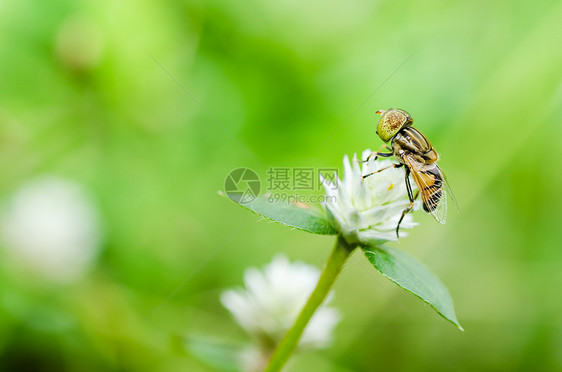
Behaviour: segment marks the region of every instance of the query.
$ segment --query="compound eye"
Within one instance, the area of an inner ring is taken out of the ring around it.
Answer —
[[[397,111],[393,111],[393,112],[388,113],[385,118],[385,121],[387,125],[389,130],[393,131],[397,131],[398,130],[406,124],[408,120],[408,117],[402,113]]]
[[[402,110],[396,109],[388,109],[382,113],[382,116],[377,126],[377,133],[384,142],[388,142],[393,137],[405,126],[411,125],[412,120],[410,115],[406,112]]]

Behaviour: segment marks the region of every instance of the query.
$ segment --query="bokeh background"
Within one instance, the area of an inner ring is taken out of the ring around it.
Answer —
[[[391,107],[407,108],[441,154],[442,162],[462,212],[450,211],[446,226],[419,212],[414,217],[420,224],[398,247],[423,260],[448,286],[465,332],[460,332],[416,298],[387,282],[357,253],[336,284],[333,305],[343,313],[331,348],[297,355],[290,366],[293,371],[450,370],[562,370],[562,256],[560,227],[562,150],[562,4],[558,1],[293,1],[62,1],[0,0],[0,195],[6,211],[22,188],[48,177],[82,188],[81,201],[93,207],[96,245],[88,248],[88,269],[62,276],[75,261],[51,246],[63,261],[48,275],[41,271],[48,260],[38,254],[20,255],[4,236],[0,258],[0,370],[135,371],[216,371],[218,367],[185,345],[244,345],[249,339],[218,300],[223,289],[242,285],[245,268],[265,265],[277,252],[322,267],[334,240],[264,222],[217,194],[230,170],[249,166],[265,179],[268,167],[340,167],[343,155],[381,146],[374,130],[376,109]],[[25,213],[18,234],[26,236]],[[43,240],[31,227],[28,235]]]

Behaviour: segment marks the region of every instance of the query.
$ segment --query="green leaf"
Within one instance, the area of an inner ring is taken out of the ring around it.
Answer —
[[[411,256],[397,249],[386,246],[364,246],[363,249],[366,256],[373,266],[382,274],[399,286],[412,293],[430,305],[443,317],[455,325],[461,330],[463,330],[456,317],[452,299],[447,289],[437,277],[423,264]]]
[[[334,235],[338,233],[330,224],[326,214],[319,210],[313,207],[307,208],[300,207],[292,203],[277,201],[268,201],[267,197],[261,196],[248,203],[240,203],[233,198],[229,198],[239,205],[256,213],[264,217],[277,222],[294,228],[312,233],[326,235]]]

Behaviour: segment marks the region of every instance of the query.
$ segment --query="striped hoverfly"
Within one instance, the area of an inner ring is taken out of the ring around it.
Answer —
[[[410,114],[403,110],[390,108],[386,110],[380,110],[375,113],[382,115],[378,123],[376,132],[383,142],[391,142],[391,147],[385,145],[377,152],[373,152],[365,161],[369,160],[371,156],[380,157],[395,157],[399,163],[381,169],[377,171],[363,176],[364,178],[391,167],[405,167],[405,183],[410,204],[403,211],[396,229],[397,238],[399,234],[399,227],[405,215],[413,210],[415,199],[421,194],[424,210],[432,215],[437,222],[444,224],[446,220],[447,206],[447,195],[449,193],[456,207],[456,201],[442,171],[437,163],[439,156],[426,136],[420,131],[412,126],[413,120]],[[413,195],[410,182],[410,174],[418,189]],[[384,148],[391,152],[381,152]]]

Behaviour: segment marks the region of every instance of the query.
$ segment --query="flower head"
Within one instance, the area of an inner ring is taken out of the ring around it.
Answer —
[[[346,155],[343,160],[344,168],[344,176],[342,181],[338,179],[337,186],[328,183],[325,179],[321,178],[327,195],[326,201],[323,206],[334,224],[346,239],[355,243],[364,243],[368,241],[376,243],[397,240],[396,233],[396,227],[404,209],[409,205],[404,179],[404,171],[391,166],[393,162],[385,159],[376,161],[372,158],[361,166],[355,154],[351,163]],[[411,214],[407,214],[399,227],[403,228],[411,228],[416,225],[413,221]],[[390,166],[392,167],[365,178],[363,176]],[[371,154],[371,150],[364,150],[362,159],[366,158]]]
[[[73,182],[53,177],[45,177],[25,184],[8,202],[1,214],[1,240],[6,251],[18,266],[30,273],[55,282],[67,282],[80,276],[91,264],[99,249],[101,235],[97,211],[81,187]]]
[[[279,255],[261,271],[256,268],[247,269],[244,276],[246,289],[228,290],[221,295],[221,302],[232,314],[239,324],[259,341],[268,345],[261,345],[269,348],[275,346],[293,324],[304,305],[317,284],[320,274],[319,270],[315,267],[301,262],[290,262],[285,256]],[[340,318],[338,311],[325,305],[330,301],[330,295],[308,324],[298,346],[305,348],[310,347],[322,348],[330,344],[332,331]]]

